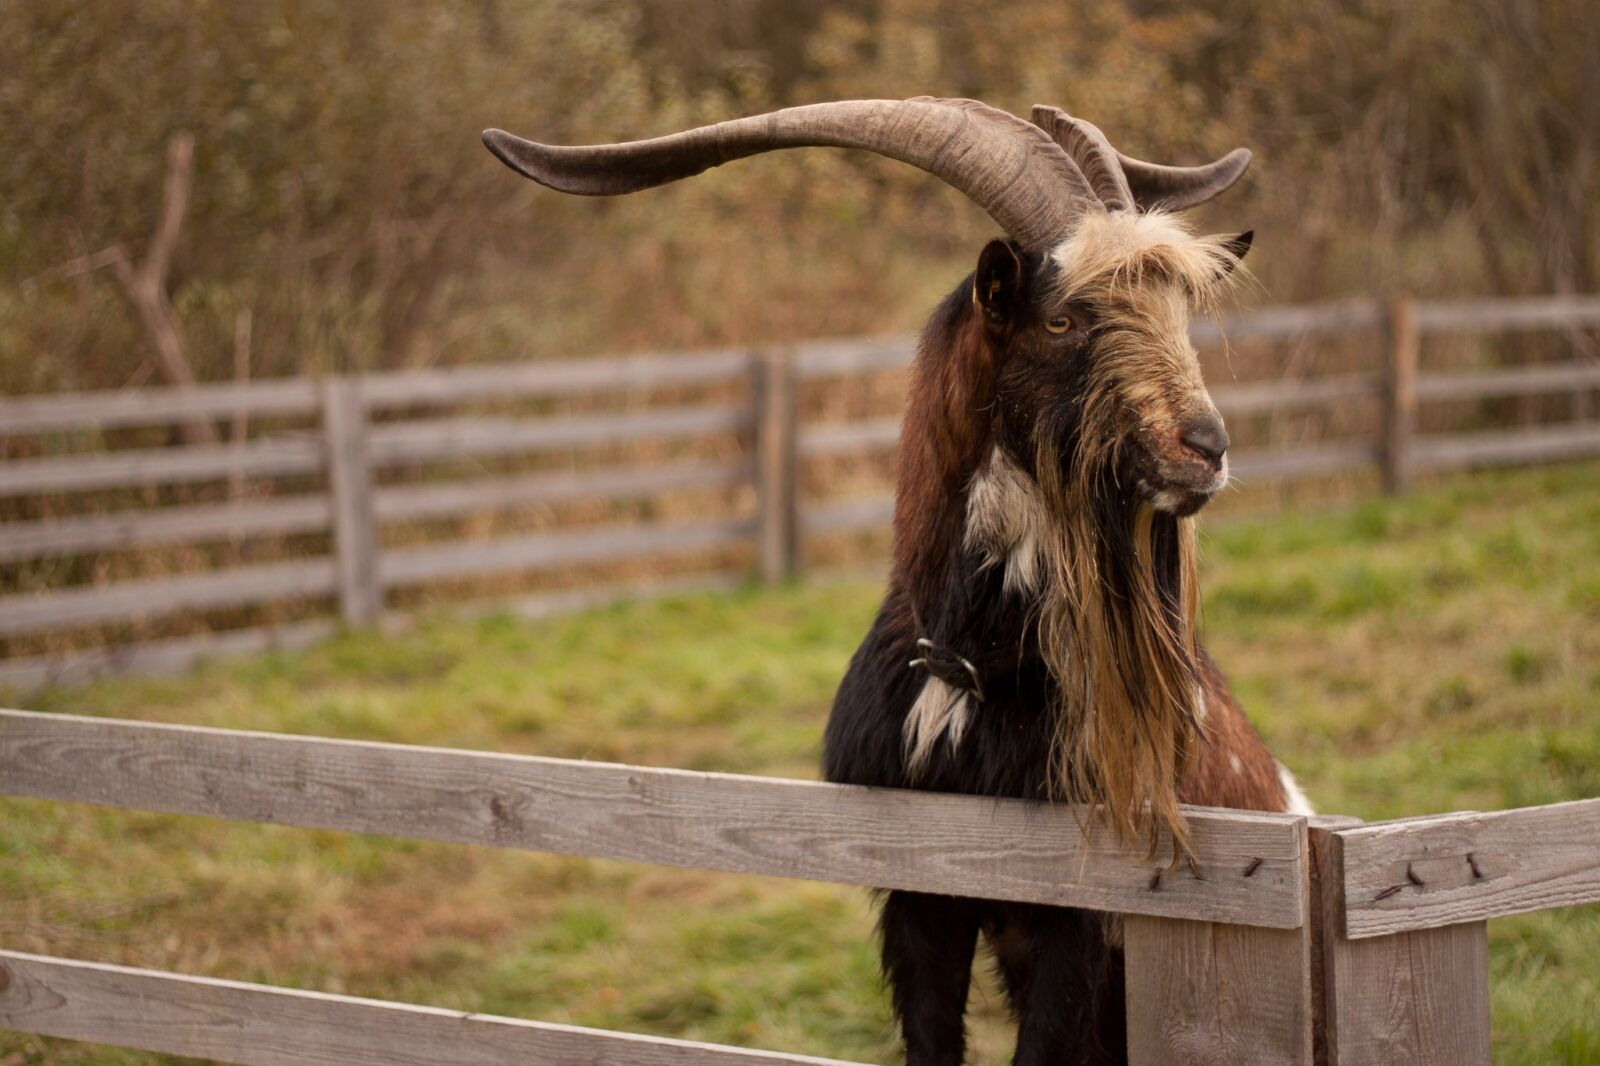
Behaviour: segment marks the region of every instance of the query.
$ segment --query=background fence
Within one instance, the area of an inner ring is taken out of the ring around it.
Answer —
[[[1491,1057],[1486,918],[1600,901],[1600,799],[1483,814],[1469,812],[1363,825],[1355,820],[1188,808],[1195,862],[1173,871],[1066,805],[105,719],[0,710],[0,794],[172,813],[1080,907],[1123,914],[1131,1066],[1176,1063],[1486,1066]],[[526,1059],[593,1064],[818,1063],[822,1060],[0,951],[0,1027],[241,1063],[472,1063]]]
[[[539,591],[516,602],[523,611],[547,611],[687,581],[783,580],[837,539],[885,530],[892,508],[890,468],[912,338],[823,342],[770,351],[739,350],[1,399],[0,515],[0,684],[23,687],[111,672],[177,670],[206,655],[310,642],[334,631],[335,617],[362,626],[430,597],[506,592],[508,574]],[[1600,387],[1600,296],[1464,302],[1363,301],[1264,310],[1193,328],[1236,442],[1232,470],[1242,483],[1376,473],[1390,490],[1403,488],[1416,472],[1600,455],[1600,423],[1592,420]],[[1476,343],[1435,367],[1422,358],[1425,337],[1488,338],[1531,333],[1556,339],[1518,366]],[[1229,379],[1235,353],[1266,347],[1269,377]],[[1346,344],[1343,361],[1297,360],[1299,346],[1334,338]]]

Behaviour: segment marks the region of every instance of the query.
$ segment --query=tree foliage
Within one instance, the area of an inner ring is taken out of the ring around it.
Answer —
[[[1403,5],[1361,0],[1290,6],[1263,0],[1015,0],[1001,9],[950,0],[789,0],[426,2],[151,0],[140,4],[0,0],[0,389],[119,386],[139,371],[143,340],[105,277],[59,266],[120,243],[136,254],[157,216],[168,140],[182,130],[196,139],[194,193],[171,275],[172,300],[202,380],[231,375],[234,321],[250,310],[255,375],[905,328],[958,276],[993,224],[957,195],[907,168],[856,153],[800,152],[750,160],[682,185],[606,203],[560,197],[514,178],[478,146],[478,130],[497,125],[546,141],[589,142],[641,136],[775,106],[846,96],[973,95],[1018,112],[1047,101],[1092,118],[1134,155],[1192,162],[1246,143],[1259,160],[1243,191],[1208,211],[1217,226],[1256,227],[1264,253],[1256,267],[1274,300],[1386,288],[1442,293],[1592,290],[1600,284],[1600,12],[1590,0],[1418,0]]]

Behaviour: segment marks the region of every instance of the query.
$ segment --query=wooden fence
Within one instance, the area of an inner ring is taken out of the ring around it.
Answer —
[[[0,399],[0,441],[30,441],[35,453],[0,464],[0,502],[54,501],[159,486],[271,484],[270,496],[234,491],[207,502],[181,500],[57,516],[48,508],[0,525],[0,564],[87,558],[151,547],[312,537],[311,548],[261,564],[214,558],[169,574],[54,582],[0,596],[0,643],[227,611],[264,610],[287,602],[312,605],[274,624],[104,643],[81,642],[0,657],[0,684],[21,688],[121,671],[158,672],[183,668],[201,656],[310,642],[334,631],[333,609],[347,624],[370,625],[411,589],[496,575],[621,566],[663,556],[696,557],[702,578],[733,580],[753,569],[770,581],[796,573],[810,540],[887,526],[893,499],[885,492],[836,498],[803,492],[807,465],[860,457],[882,465],[898,441],[899,417],[805,422],[796,395],[810,382],[863,377],[909,364],[911,339],[819,342],[771,352],[723,351],[294,380]],[[1390,489],[1402,489],[1417,471],[1600,455],[1600,422],[1582,420],[1464,433],[1418,433],[1421,405],[1488,397],[1591,393],[1600,387],[1600,361],[1591,358],[1462,372],[1422,373],[1418,368],[1422,337],[1452,332],[1579,331],[1600,327],[1600,296],[1463,302],[1359,301],[1333,305],[1268,309],[1193,328],[1197,344],[1268,342],[1362,333],[1383,356],[1370,372],[1219,385],[1212,394],[1230,421],[1286,410],[1378,404],[1377,433],[1274,449],[1240,448],[1231,469],[1248,482],[1377,469]],[[532,505],[555,507],[587,501],[646,501],[709,492],[716,501],[682,515],[481,536],[457,532],[421,542],[392,535],[401,526]],[[199,419],[268,426],[253,438],[224,443],[97,448],[107,433],[184,424]],[[505,401],[534,402],[650,394],[651,406],[528,416],[439,415],[440,409]],[[612,454],[612,460],[463,477],[459,464],[573,452]],[[632,580],[619,584],[581,583],[523,604],[540,612],[647,588]],[[648,456],[614,457],[634,444],[656,449]],[[412,476],[454,462],[451,477]]]
[[[55,801],[1079,907],[1124,914],[1130,1063],[1375,1066],[1387,1063],[1469,1066],[1490,1063],[1487,918],[1600,900],[1600,799],[1485,814],[1464,813],[1379,823],[1189,808],[1197,864],[1175,873],[1116,843],[1103,824],[1062,805],[16,711],[0,711],[0,794]],[[829,1061],[0,951],[0,1028],[247,1064],[322,1062],[447,1064],[522,1061],[595,1064],[814,1063]]]

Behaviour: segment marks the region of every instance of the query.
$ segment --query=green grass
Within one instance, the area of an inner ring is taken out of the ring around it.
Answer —
[[[0,943],[11,948],[568,1022],[876,1061],[898,1059],[875,963],[867,895],[850,888],[17,801],[0,802]],[[1375,819],[1464,808],[1491,809],[1600,795],[1600,464],[1452,479],[1405,499],[1220,522],[1204,537],[1207,638],[1261,729],[1322,810]],[[348,636],[309,652],[214,665],[182,680],[109,683],[32,698],[38,709],[769,774],[811,776],[831,690],[876,607],[877,585],[857,579],[632,604],[551,622],[430,617],[399,637]],[[1589,1066],[1600,1061],[1600,920],[1592,907],[1496,921],[1490,925],[1497,1062]],[[0,1064],[143,1063],[158,1058],[0,1033]],[[977,1062],[1004,1062],[1009,1035],[991,983],[974,991]]]

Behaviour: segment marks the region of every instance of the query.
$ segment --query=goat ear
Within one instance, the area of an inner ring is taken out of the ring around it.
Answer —
[[[986,324],[994,328],[1001,328],[1009,324],[1022,296],[1024,268],[1021,253],[1012,241],[998,238],[989,242],[982,251],[973,279],[973,300],[983,314]]]
[[[1222,276],[1227,276],[1233,272],[1251,248],[1253,241],[1253,230],[1249,230],[1228,238],[1223,242],[1222,249],[1226,254],[1221,257],[1220,271]]]

